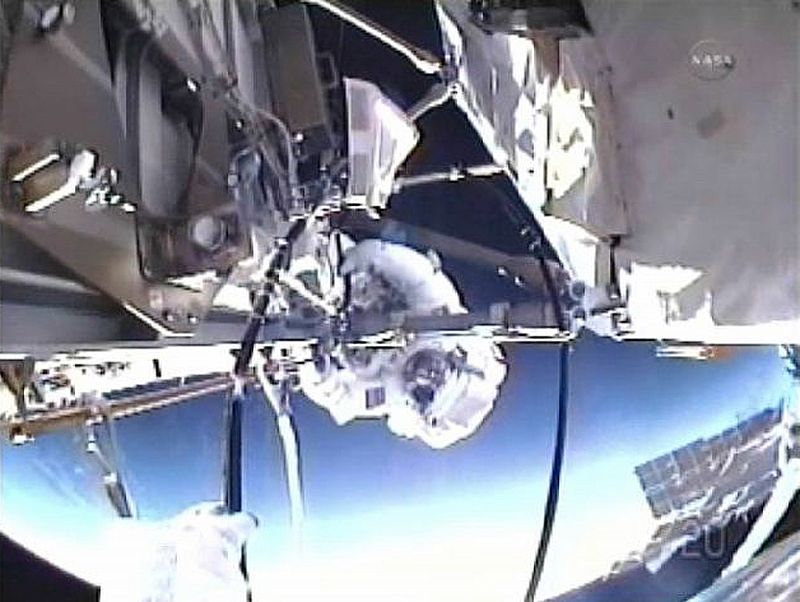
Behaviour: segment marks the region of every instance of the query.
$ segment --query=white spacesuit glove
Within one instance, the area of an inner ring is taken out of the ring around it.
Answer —
[[[101,584],[101,602],[245,602],[247,598],[247,585],[240,569],[241,550],[247,538],[257,525],[255,517],[245,513],[225,514],[220,503],[206,502],[192,506],[171,520],[158,523],[128,520],[119,523],[113,530],[111,541],[113,558]]]

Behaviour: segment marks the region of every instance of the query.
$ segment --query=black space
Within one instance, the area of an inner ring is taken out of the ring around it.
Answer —
[[[3,534],[0,534],[0,595],[1,602],[34,602],[56,600],[63,602],[96,602],[99,598],[99,589],[63,571],[34,555]]]

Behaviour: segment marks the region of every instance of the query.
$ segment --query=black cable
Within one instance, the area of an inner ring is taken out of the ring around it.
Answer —
[[[242,472],[241,468],[242,442],[242,393],[235,391],[229,392],[227,407],[227,417],[226,466],[224,501],[225,508],[230,513],[237,513],[242,511]]]
[[[538,548],[524,602],[533,602],[542,576],[558,503],[561,477],[565,446],[568,404],[568,370],[570,349],[568,343],[563,343],[560,347],[560,359],[559,366],[560,374],[558,407],[556,423],[557,427],[547,498]]]
[[[537,552],[524,602],[533,602],[541,579],[554,523],[558,503],[566,437],[568,406],[569,359],[570,345],[566,341],[560,345],[559,366],[559,390],[556,423],[556,434],[548,488],[547,498]],[[551,297],[556,315],[556,322],[560,331],[566,331],[565,318],[553,277],[546,260],[542,255],[541,244],[534,247],[548,291]]]
[[[559,390],[556,423],[556,432],[547,497],[538,547],[524,602],[533,602],[542,576],[557,509],[565,449],[568,412],[569,378],[569,364],[570,344],[566,342],[561,344],[559,356]],[[505,202],[500,205],[508,217],[523,227],[523,232],[530,234],[530,224],[538,230],[538,237],[531,243],[530,247],[538,261],[545,283],[546,288],[553,305],[557,327],[562,333],[567,330],[565,316],[552,273],[546,259],[543,244],[545,237],[540,225],[535,219],[528,221],[513,199],[493,181],[474,177],[473,180],[482,184],[495,196],[502,197]]]
[[[234,390],[229,393],[227,400],[227,422],[226,426],[227,436],[226,442],[224,504],[227,513],[237,513],[242,511],[242,403],[243,392],[235,385]],[[246,558],[246,549],[243,545],[241,552],[240,570],[247,586],[247,601],[250,602],[252,598],[249,586],[249,575]]]
[[[266,280],[254,303],[236,358],[234,369],[234,377],[242,377],[246,375],[253,353],[269,302],[276,286],[277,272],[287,269],[291,258],[291,249],[293,244],[305,230],[306,220],[299,220],[293,223],[285,237],[282,245],[274,255],[269,264],[266,275]]]

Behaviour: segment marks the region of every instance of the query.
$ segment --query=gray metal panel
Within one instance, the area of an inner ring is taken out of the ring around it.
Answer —
[[[95,213],[86,212],[80,199],[67,200],[52,208],[47,221],[6,212],[1,215],[4,222],[14,228],[81,277],[111,297],[136,309],[153,323],[162,324],[169,330],[180,333],[190,333],[194,328],[192,316],[199,319],[205,314],[213,298],[214,290],[196,292],[180,287],[150,283],[142,277],[136,257],[136,244],[133,216],[113,210]]]
[[[117,340],[124,335],[122,327],[123,321],[120,316],[97,311],[78,308],[70,310],[63,307],[14,303],[3,301],[0,313],[0,348],[7,353],[15,348],[21,351],[39,344],[48,344],[56,341],[63,342],[67,347],[106,340]],[[16,347],[23,341],[22,348]]]
[[[521,170],[528,154],[538,161],[547,151],[549,140],[536,137],[532,124],[517,123],[516,107],[523,96],[535,103],[543,101],[538,95],[548,89],[540,83],[548,77],[551,85],[561,74],[567,85],[589,90],[596,106],[586,113],[594,129],[594,152],[585,174],[566,195],[548,207],[548,212],[580,224],[599,236],[622,234],[627,231],[624,198],[620,187],[616,154],[613,98],[606,75],[607,61],[597,40],[589,36],[559,41],[545,35],[534,34],[526,54],[520,54],[521,45],[511,48],[508,35],[486,35],[471,19],[467,3],[459,0],[437,0],[437,4],[456,22],[464,38],[464,67],[469,84],[465,90],[465,97],[472,110],[486,118],[494,128],[493,142],[507,153],[514,174],[520,182],[529,177]],[[576,68],[564,57],[568,54],[581,58]],[[515,79],[511,66],[524,75],[521,80]]]
[[[745,324],[800,316],[800,222],[798,89],[800,85],[800,9],[791,1],[621,1],[585,0],[585,5],[592,27],[610,65],[623,186],[631,223],[631,235],[623,240],[618,258],[623,267],[634,261],[652,264],[677,264],[702,270],[706,275],[691,292],[680,297],[682,315],[691,315],[703,299],[703,288],[713,293],[712,315],[719,324]],[[697,78],[690,67],[692,49],[702,40],[715,40],[722,53],[732,53],[736,64],[728,74],[712,80]]]
[[[89,0],[76,5],[75,21],[63,24],[59,30],[42,36],[36,30],[37,9],[28,1],[17,33],[0,115],[1,153],[7,157],[14,143],[38,143],[46,139],[71,142],[97,151],[100,163],[120,171],[119,191],[130,201],[171,216],[187,189],[192,211],[232,210],[223,175],[227,171],[228,149],[226,113],[219,99],[211,100],[211,90],[199,90],[206,110],[196,169],[189,169],[192,148],[187,152],[182,126],[162,118],[162,89],[154,68],[137,53],[129,64],[118,60],[116,79],[112,82],[99,3]],[[148,282],[141,274],[134,218],[120,211],[86,212],[77,195],[36,218],[5,211],[1,218],[75,273],[121,303],[130,305],[151,322],[177,333],[190,333],[207,309],[214,291],[193,292],[179,287]],[[147,15],[134,11],[144,27],[156,31],[158,42],[151,41],[144,56],[155,55],[158,46],[199,81],[182,10],[159,3],[164,12]],[[128,69],[141,64],[143,77],[138,78]],[[140,93],[134,95],[136,112],[128,104],[133,89]],[[126,56],[122,44],[118,49],[121,57]],[[245,256],[248,249],[234,249]]]
[[[276,114],[285,121],[291,133],[301,135],[300,151],[304,154],[314,154],[332,147],[332,135],[329,115],[321,85],[312,30],[306,7],[299,3],[281,7],[275,10],[261,11],[261,18],[266,49],[266,59]]]
[[[105,164],[124,169],[127,165],[124,156],[120,120],[116,110],[97,0],[87,0],[80,3],[73,23],[45,36],[38,35],[35,28],[36,12],[28,2],[16,34],[0,111],[0,130],[3,142],[16,141],[36,142],[50,138],[82,144],[97,151]]]

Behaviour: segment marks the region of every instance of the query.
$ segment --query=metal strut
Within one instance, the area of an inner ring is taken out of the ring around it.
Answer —
[[[136,515],[135,508],[127,489],[120,471],[118,447],[113,422],[113,418],[109,415],[103,415],[99,422],[89,421],[85,423],[86,452],[96,460],[103,474],[103,484],[108,498],[118,515],[123,518],[130,518]],[[100,425],[104,426],[106,445],[100,438],[96,429]]]
[[[363,15],[339,0],[302,0],[307,4],[315,5],[329,12],[356,27],[402,55],[411,62],[416,69],[424,74],[431,75],[439,74],[442,69],[442,63],[440,59],[427,50],[417,47],[386,28]]]

